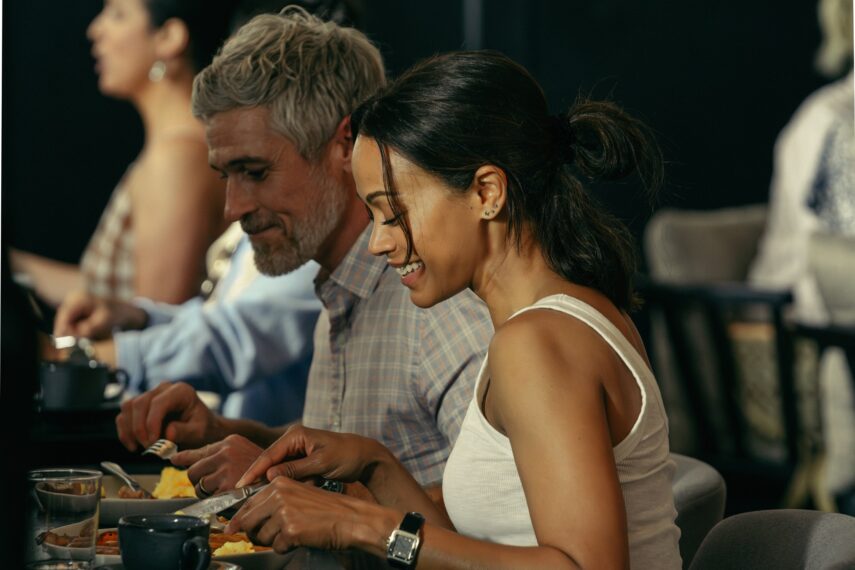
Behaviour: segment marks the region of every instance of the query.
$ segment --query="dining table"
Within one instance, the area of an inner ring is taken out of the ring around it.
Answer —
[[[115,421],[120,409],[117,404],[92,411],[47,411],[36,409],[31,417],[25,458],[28,468],[65,467],[100,469],[101,461],[111,461],[120,465],[131,474],[158,474],[169,462],[152,455],[142,455],[139,451],[130,452],[119,442]],[[329,570],[386,568],[385,563],[369,555],[358,552],[333,552],[308,548],[297,548],[287,554],[282,568],[289,570]]]

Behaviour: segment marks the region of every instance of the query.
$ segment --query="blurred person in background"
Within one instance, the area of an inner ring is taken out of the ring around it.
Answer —
[[[776,141],[774,153],[774,167],[769,200],[769,219],[758,253],[750,272],[750,282],[758,287],[776,289],[793,289],[798,319],[810,322],[825,322],[828,317],[815,282],[808,269],[807,249],[810,236],[819,231],[855,236],[855,137],[853,133],[852,0],[820,0],[819,5],[819,19],[824,38],[815,62],[817,70],[825,76],[833,78],[848,69],[846,75],[811,94],[799,107]]]
[[[817,70],[826,77],[842,77],[809,95],[796,111],[777,139],[774,152],[774,170],[771,185],[767,227],[750,273],[750,282],[759,288],[792,289],[795,302],[795,317],[800,321],[820,325],[837,319],[828,310],[809,264],[809,243],[815,234],[855,237],[855,119],[852,60],[853,50],[853,6],[851,0],[819,0],[818,11],[822,40],[815,62]],[[825,354],[820,365],[819,373],[826,468],[823,481],[842,511],[855,515],[855,396],[851,371],[840,351],[831,348]],[[843,275],[853,275],[855,267],[838,267]],[[855,311],[855,295],[848,311]]]
[[[319,268],[312,260],[285,275],[271,276],[261,274],[254,264],[250,242],[236,221],[208,250],[208,279],[203,283],[201,295],[180,305],[157,302],[140,296],[130,301],[98,296],[80,289],[66,297],[57,311],[54,327],[55,336],[69,335],[91,339],[95,359],[127,372],[129,393],[137,394],[167,381],[184,381],[201,391],[215,392],[224,400],[219,407],[224,417],[255,420],[270,425],[281,425],[300,418],[302,412],[307,377],[312,354],[312,332],[322,306],[314,291],[313,280]],[[280,10],[285,5],[295,4],[341,25],[354,21],[357,15],[347,3],[336,0],[308,0],[299,2],[265,1],[242,2],[236,11],[235,21],[242,22],[257,14]],[[45,357],[62,360],[68,353],[47,348]]]
[[[105,0],[104,7],[87,30],[96,64],[99,89],[105,95],[130,101],[142,117],[145,138],[142,150],[118,184],[83,255],[79,267],[20,251],[11,252],[14,271],[25,274],[41,299],[56,307],[66,295],[80,287],[96,295],[126,300],[138,296],[171,303],[183,302],[196,294],[203,279],[205,250],[225,230],[223,184],[208,165],[203,125],[191,115],[190,102],[193,75],[208,63],[226,35],[233,11],[234,0]]]
[[[167,381],[182,380],[198,390],[217,393],[223,401],[219,408],[225,417],[251,419],[270,425],[279,425],[299,419],[302,413],[307,377],[312,355],[312,332],[322,306],[314,293],[313,280],[318,270],[317,264],[309,262],[282,276],[263,276],[254,265],[250,242],[238,224],[234,224],[211,248],[209,256],[210,277],[206,284],[214,288],[206,298],[198,297],[177,306],[138,298],[130,302],[98,297],[84,291],[77,291],[69,295],[57,311],[54,331],[56,336],[70,335],[92,339],[93,358],[127,372],[129,394],[137,394]],[[67,352],[47,348],[44,356],[53,360],[66,358]]]

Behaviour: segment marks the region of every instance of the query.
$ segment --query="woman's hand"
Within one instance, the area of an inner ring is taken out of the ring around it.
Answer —
[[[352,434],[344,434],[313,429],[298,425],[291,428],[259,456],[237,483],[238,488],[264,478],[271,481],[280,475],[291,479],[302,480],[321,477],[346,482],[359,481],[365,483],[370,476],[373,466],[389,452],[376,441]]]
[[[173,464],[180,467],[189,467],[187,472],[190,480],[195,486],[197,495],[201,497],[233,489],[241,475],[245,473],[248,468],[262,453],[262,448],[242,436],[231,434],[221,441],[207,445],[201,448],[183,451],[176,454],[170,459]]]
[[[382,550],[385,540],[398,523],[401,515],[389,509],[350,497],[329,492],[282,477],[277,477],[264,489],[247,501],[231,520],[225,532],[232,533],[244,530],[257,544],[270,545],[278,552],[282,553],[299,546],[336,550],[357,547],[379,554]]]

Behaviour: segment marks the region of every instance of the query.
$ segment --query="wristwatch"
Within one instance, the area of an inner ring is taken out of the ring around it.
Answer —
[[[421,543],[420,532],[425,520],[422,514],[415,512],[410,512],[405,515],[398,528],[393,531],[387,540],[387,561],[393,568],[415,568],[417,557]]]

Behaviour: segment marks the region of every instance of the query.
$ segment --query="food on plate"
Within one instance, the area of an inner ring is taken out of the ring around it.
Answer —
[[[102,531],[99,535],[96,544],[96,553],[103,555],[119,555],[118,531]]]
[[[228,534],[212,531],[209,537],[209,545],[214,556],[224,556],[234,554],[250,553],[271,550],[270,547],[256,545],[252,543],[246,534],[242,532],[233,534]],[[96,553],[100,555],[120,555],[120,551],[117,531],[113,530],[100,531],[96,543]]]
[[[143,490],[134,490],[126,485],[121,486],[117,493],[118,498],[125,499],[143,499],[147,498]]]
[[[162,499],[169,499],[183,497],[196,498],[194,487],[190,481],[186,470],[180,470],[173,467],[165,467],[161,473],[161,477],[152,494],[155,498]]]
[[[235,554],[239,554],[255,552],[255,549],[252,543],[244,540],[238,540],[240,541],[226,542],[221,546],[213,551],[213,556],[221,556]]]
[[[152,498],[157,499],[196,498],[195,490],[187,474],[186,470],[180,470],[173,467],[165,467],[162,471],[158,482],[152,494]],[[146,498],[142,490],[136,491],[124,484],[117,492],[118,497],[122,499],[142,499]]]
[[[36,543],[41,544],[45,543],[50,545],[73,548],[86,547],[91,547],[91,542],[94,529],[94,519],[89,519],[80,529],[79,535],[71,535],[63,533],[51,531],[47,531],[40,534],[36,537]]]
[[[47,481],[49,482],[39,483],[38,487],[44,491],[55,493],[71,495],[90,495],[95,493],[95,483],[91,482],[83,482]]]
[[[227,534],[212,528],[209,538],[209,544],[215,556],[265,551],[272,549],[270,547],[253,544],[245,532],[240,532],[232,534]],[[221,523],[228,524],[229,520],[219,516],[218,518]]]

